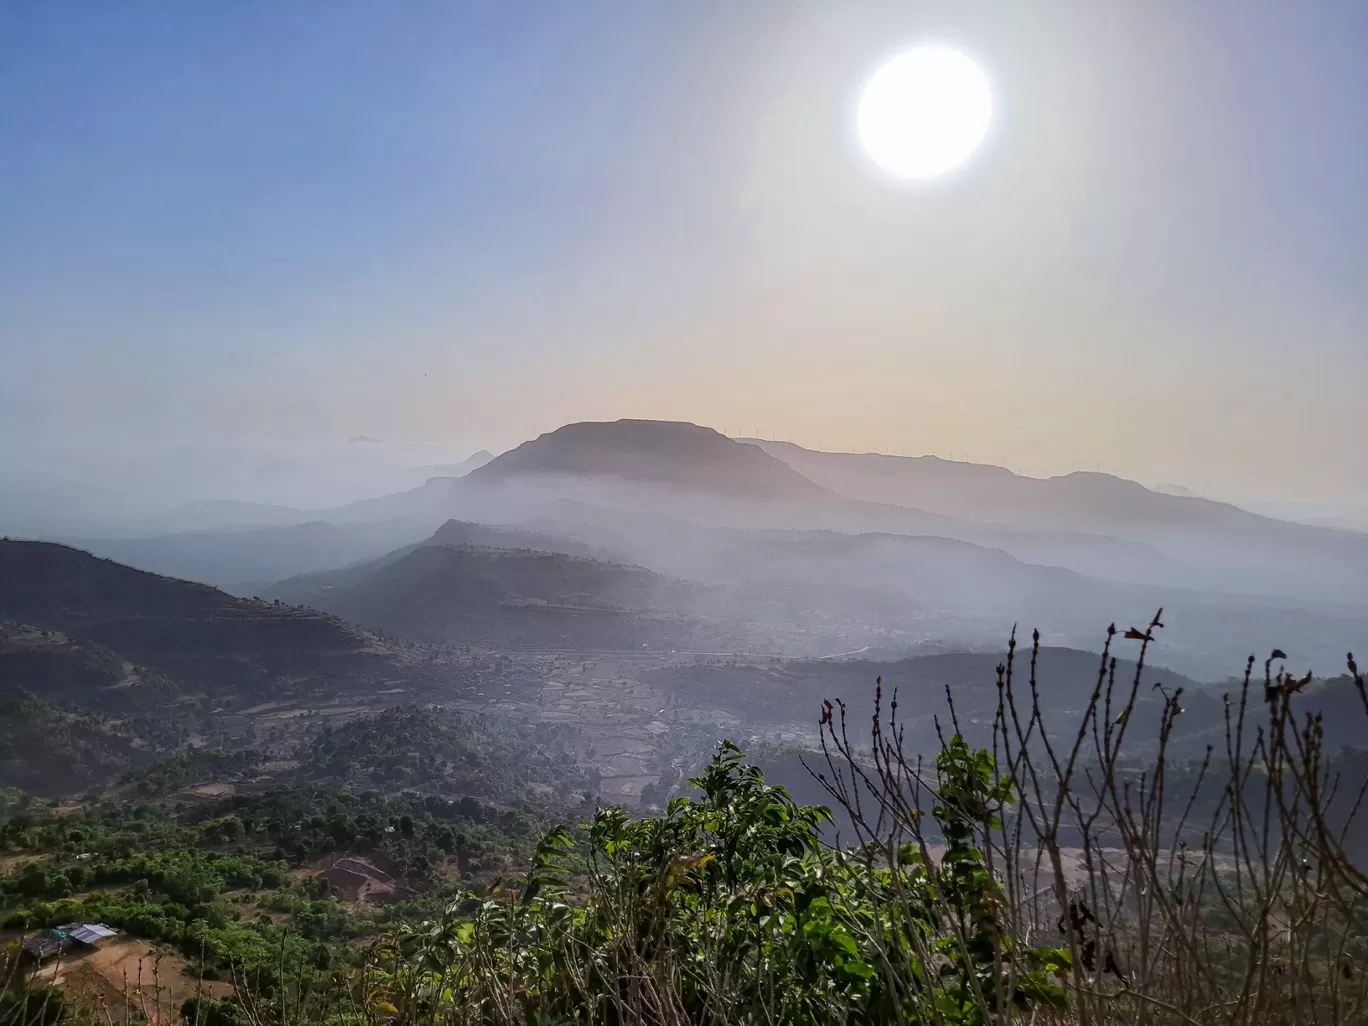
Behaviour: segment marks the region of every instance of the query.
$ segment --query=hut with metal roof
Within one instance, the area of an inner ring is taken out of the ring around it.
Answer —
[[[31,936],[24,937],[21,943],[22,954],[36,963],[42,963],[69,949],[73,942],[66,934],[56,930],[45,930]]]
[[[96,947],[105,941],[117,935],[118,931],[104,924],[98,923],[69,923],[55,928],[58,932],[63,933],[75,943],[89,947]]]
[[[73,948],[87,950],[96,948],[119,933],[116,929],[101,923],[67,923],[53,929],[44,930],[24,938],[21,943],[22,954],[34,961],[41,963]]]

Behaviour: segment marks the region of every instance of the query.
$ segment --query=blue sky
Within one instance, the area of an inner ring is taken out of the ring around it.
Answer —
[[[1219,493],[1368,499],[1364,266],[1368,268],[1368,4],[1323,2],[949,4],[776,2],[108,3],[0,4],[0,461],[85,473],[157,467],[206,495],[229,468],[331,445],[357,434],[465,449],[503,447],[572,419],[659,415],[825,446],[950,454],[1047,473],[1092,466]],[[977,56],[993,83],[997,114],[987,145],[966,168],[926,187],[891,183],[870,166],[853,142],[849,115],[861,80],[886,56],[922,39],[948,40]]]

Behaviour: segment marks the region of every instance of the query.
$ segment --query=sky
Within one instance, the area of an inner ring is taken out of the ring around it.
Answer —
[[[167,498],[338,499],[300,467],[377,459],[439,464],[483,447],[498,451],[568,421],[628,417],[678,419],[830,449],[950,455],[1042,475],[1094,468],[1216,496],[1368,503],[1368,112],[1368,6],[1355,0],[986,3],[658,0],[181,3],[11,0],[0,5],[0,467]],[[853,134],[860,85],[889,56],[928,40],[970,53],[991,80],[996,112],[985,144],[964,167],[931,182],[896,181],[867,160]]]

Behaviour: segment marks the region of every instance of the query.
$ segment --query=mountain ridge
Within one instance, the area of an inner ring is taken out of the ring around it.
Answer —
[[[108,653],[136,667],[146,667],[158,681],[172,681],[182,694],[213,693],[240,697],[272,694],[282,686],[326,679],[333,685],[400,673],[412,662],[405,649],[331,616],[260,600],[235,597],[211,586],[150,573],[58,543],[0,540],[0,620],[61,633],[89,650]]]
[[[610,422],[576,422],[543,434],[497,457],[468,475],[470,481],[481,483],[517,478],[556,475],[617,478],[645,483],[694,488],[723,495],[761,500],[786,500],[825,497],[829,492],[761,449],[731,439],[712,429],[686,422],[622,419]]]

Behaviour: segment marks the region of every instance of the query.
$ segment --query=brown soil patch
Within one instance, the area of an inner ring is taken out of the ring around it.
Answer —
[[[180,955],[153,948],[146,940],[121,936],[92,952],[72,958],[69,954],[40,972],[56,977],[51,981],[64,989],[72,1000],[102,1019],[106,1010],[116,1019],[123,1018],[125,1004],[156,1022],[176,1022],[180,1016],[180,1007],[186,999],[197,994],[221,998],[233,995],[233,985],[224,981],[201,981],[185,972],[188,964]]]
[[[396,880],[390,871],[393,867],[389,860],[377,857],[363,858],[345,855],[331,855],[315,860],[313,864],[313,875],[327,880],[342,900],[350,902],[368,902],[386,904],[412,896],[413,892]]]
[[[451,882],[460,882],[464,874],[469,872],[470,864],[468,854],[459,851],[453,856],[446,859],[434,869],[433,874],[439,879]]]
[[[19,869],[29,862],[36,861],[39,856],[25,855],[11,855],[9,856],[0,856],[0,876],[6,875]]]
[[[171,797],[178,798],[190,796],[208,798],[216,798],[231,795],[236,792],[236,784],[229,782],[211,782],[187,788]]]
[[[46,983],[61,989],[70,1003],[86,1011],[98,1020],[107,1018],[118,1019],[132,1018],[126,1012],[133,1005],[125,1003],[123,992],[82,959],[74,962],[64,961],[59,965],[54,965],[38,974]]]

